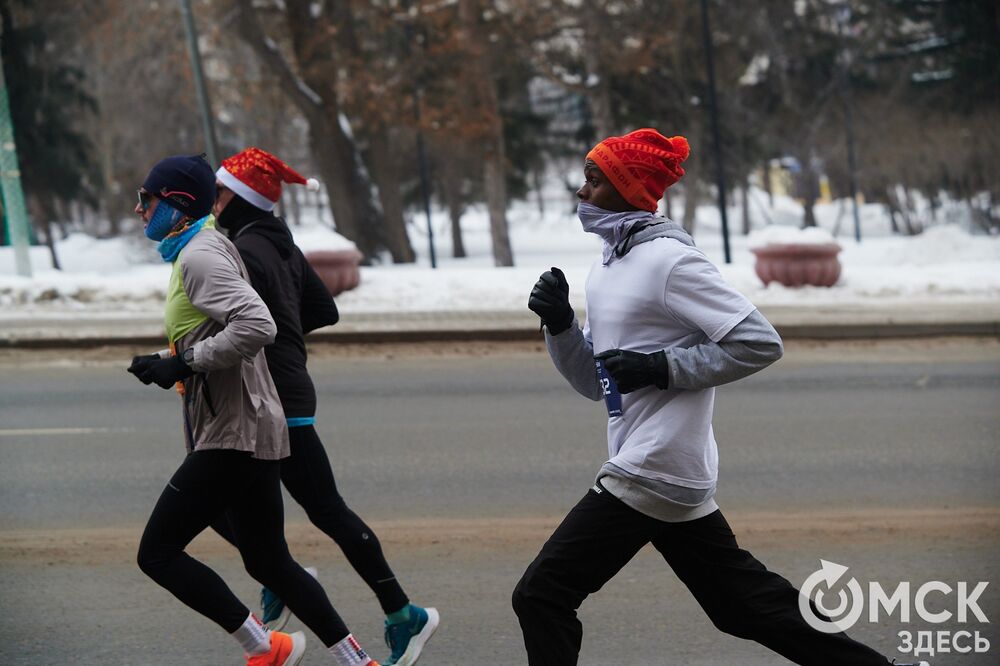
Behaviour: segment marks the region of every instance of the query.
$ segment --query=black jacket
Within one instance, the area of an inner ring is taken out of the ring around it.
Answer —
[[[241,214],[237,220],[224,215],[220,223],[226,227],[247,268],[252,285],[267,306],[277,327],[276,341],[264,347],[268,366],[287,418],[315,416],[316,398],[314,386],[306,368],[307,356],[303,335],[319,327],[335,324],[339,318],[338,310],[331,295],[294,242],[285,222],[271,213],[248,207],[238,207]]]

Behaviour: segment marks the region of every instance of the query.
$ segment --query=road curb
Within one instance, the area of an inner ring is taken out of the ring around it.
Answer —
[[[795,324],[777,325],[776,328],[783,339],[856,339],[930,337],[950,336],[955,337],[1000,337],[1000,322],[950,322],[946,323],[924,322],[879,324],[866,323],[829,325],[819,324]]]
[[[847,340],[932,337],[983,337],[1000,338],[1000,322],[949,322],[945,323],[842,324],[832,325],[818,323],[780,324],[775,327],[784,340],[801,339]],[[306,341],[311,345],[342,344],[380,344],[474,342],[519,342],[542,341],[544,335],[536,328],[497,328],[465,329],[443,328],[439,329],[419,329],[319,331],[308,336]],[[162,335],[137,334],[133,335],[101,335],[70,337],[12,337],[0,338],[0,349],[46,350],[51,349],[113,347],[161,347],[166,344]]]
[[[759,309],[785,339],[875,339],[955,336],[1000,337],[1000,301],[955,301],[928,303],[915,302],[874,305],[851,303],[818,304],[809,308],[794,304],[768,304]],[[543,339],[536,316],[526,309],[520,310],[404,311],[388,312],[344,311],[337,325],[316,330],[307,337],[310,344],[367,344],[501,342],[539,341]],[[163,330],[162,313],[153,311],[125,312],[56,312],[0,315],[0,349],[53,349],[127,346],[159,349],[166,345]],[[586,313],[578,311],[578,318],[583,321]]]

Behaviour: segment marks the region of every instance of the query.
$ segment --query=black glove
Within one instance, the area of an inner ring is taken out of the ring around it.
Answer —
[[[569,286],[564,275],[560,269],[552,266],[551,270],[542,274],[530,293],[528,307],[540,317],[543,325],[548,327],[550,334],[555,335],[567,330],[572,324],[575,315],[568,298]]]
[[[134,356],[131,363],[126,371],[134,375],[147,385],[153,380],[145,378],[146,374],[151,363],[160,358],[158,354]]]
[[[668,360],[666,354],[663,350],[650,354],[646,354],[627,350],[614,349],[603,352],[594,358],[604,362],[604,366],[615,382],[620,393],[625,394],[650,385],[654,385],[661,389],[667,389],[669,385],[670,371]]]
[[[146,356],[136,357],[128,370],[134,374],[145,384],[155,383],[163,389],[169,389],[177,382],[187,378],[194,374],[194,370],[184,361],[182,355],[174,355],[165,359],[155,356],[150,357]]]

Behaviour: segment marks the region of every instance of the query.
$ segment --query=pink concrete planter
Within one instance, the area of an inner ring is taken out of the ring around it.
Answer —
[[[305,257],[310,264],[317,273],[332,296],[336,296],[345,291],[351,290],[358,286],[360,279],[359,265],[363,256],[357,249],[353,249],[317,251],[306,253]]]
[[[775,281],[785,286],[794,287],[806,285],[829,287],[836,283],[841,273],[841,265],[837,257],[842,248],[837,243],[803,243],[801,244],[771,244],[750,250],[756,255],[755,272],[765,285]]]

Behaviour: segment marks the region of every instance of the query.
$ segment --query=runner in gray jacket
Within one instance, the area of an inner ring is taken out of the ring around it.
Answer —
[[[681,227],[656,214],[658,199],[684,172],[680,165],[689,155],[684,137],[666,137],[649,128],[600,142],[587,156],[578,212],[584,229],[604,239],[604,252],[592,267],[586,283],[587,317],[581,331],[568,299],[569,285],[557,267],[543,274],[530,294],[529,307],[542,318],[548,350],[557,368],[577,391],[594,401],[604,399],[608,413],[608,457],[593,487],[565,518],[519,581],[512,600],[521,625],[530,666],[569,666],[577,663],[583,631],[575,612],[587,596],[602,588],[647,542],[653,544],[721,631],[758,642],[800,665],[886,666],[888,659],[841,633],[826,634],[812,628],[800,614],[797,589],[740,547],[714,499],[719,457],[712,427],[714,387],[746,376],[776,361],[782,355],[782,342],[773,328],[745,297],[728,285]]]
[[[145,223],[145,235],[156,242],[162,258],[172,264],[165,315],[170,351],[135,358],[128,370],[144,383],[177,389],[183,399],[183,419],[188,455],[162,492],[143,533],[138,554],[139,568],[188,606],[212,620],[233,636],[246,652],[249,666],[289,666],[299,663],[305,650],[305,634],[271,632],[240,602],[217,574],[185,553],[186,545],[222,515],[228,516],[248,574],[278,593],[291,609],[329,647],[329,662],[338,666],[362,666],[374,663],[354,640],[318,582],[291,558],[284,536],[279,460],[290,455],[285,417],[261,349],[274,340],[276,328],[268,310],[249,283],[246,267],[231,242],[214,229],[215,174],[202,157],[176,156],[157,162],[140,190],[136,211]],[[206,659],[193,655],[191,661],[201,663]]]

